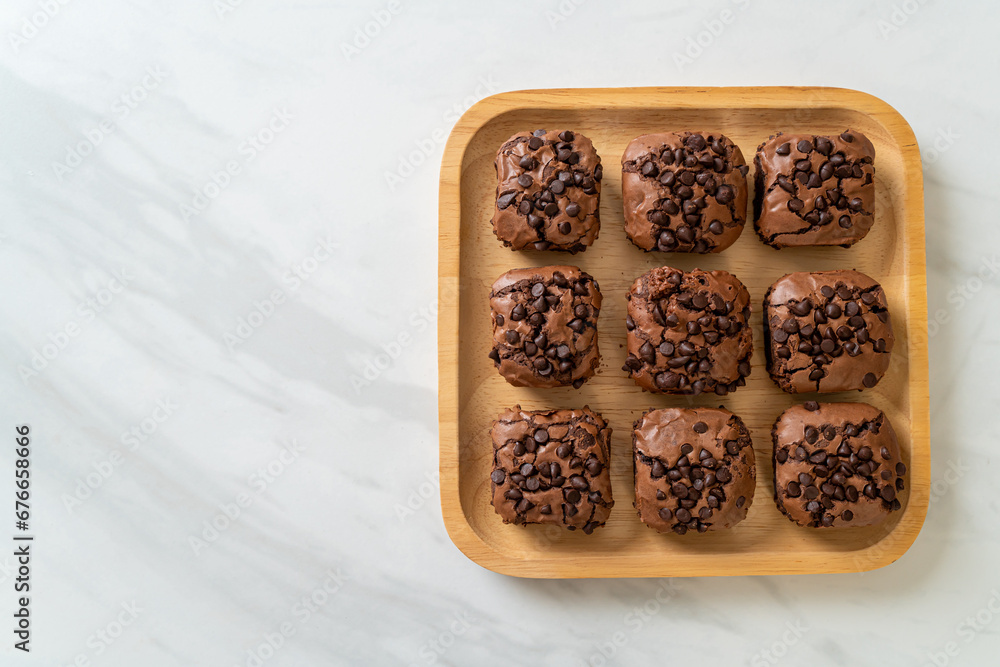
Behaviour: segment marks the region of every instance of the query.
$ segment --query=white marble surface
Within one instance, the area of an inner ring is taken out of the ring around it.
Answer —
[[[0,270],[3,455],[0,459],[0,507],[11,503],[14,424],[30,422],[34,439],[33,650],[28,656],[12,649],[13,557],[0,555],[2,665],[529,665],[674,664],[994,665],[1000,646],[1000,526],[996,470],[998,326],[997,126],[998,6],[990,2],[713,3],[511,2],[345,2],[257,0],[203,2],[7,0],[0,10]],[[435,300],[438,171],[444,136],[462,109],[484,95],[523,87],[817,84],[864,89],[892,103],[912,124],[925,158],[930,309],[941,317],[931,336],[932,429],[935,493],[923,534],[898,564],[867,575],[612,581],[526,581],[493,574],[471,563],[452,545],[443,528],[434,477],[437,464]],[[354,381],[400,335],[390,363],[359,388]],[[704,48],[689,63],[676,60],[700,34]],[[353,52],[344,49],[367,24],[373,35]],[[12,517],[3,516],[0,542],[9,545]]]

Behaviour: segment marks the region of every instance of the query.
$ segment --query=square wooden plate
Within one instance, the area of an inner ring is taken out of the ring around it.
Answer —
[[[856,91],[830,88],[651,88],[536,90],[500,94],[479,102],[458,121],[447,142],[441,170],[439,252],[439,367],[440,479],[443,516],[452,541],[473,561],[496,572],[525,577],[648,577],[851,572],[876,569],[897,560],[915,540],[926,516],[930,478],[926,297],[922,174],[918,148],[910,126],[893,108],[875,97]],[[630,244],[623,231],[620,159],[626,144],[637,135],[660,131],[695,130],[723,132],[739,146],[751,167],[757,145],[778,131],[838,134],[848,127],[866,134],[876,147],[876,219],[869,236],[850,248],[771,249],[756,238],[750,212],[744,233],[732,247],[716,255],[645,253]],[[780,413],[791,404],[818,398],[825,401],[865,401],[885,411],[895,426],[910,475],[904,508],[879,527],[847,529],[799,528],[778,512],[773,501],[770,428]],[[659,266],[729,270],[747,285],[753,301],[754,366],[746,386],[727,396],[665,397],[642,392],[621,370],[625,357],[625,293],[637,275]],[[762,299],[768,286],[787,272],[854,268],[879,280],[887,293],[897,339],[888,373],[874,389],[861,392],[792,396],[781,391],[767,375],[763,354]],[[747,519],[731,530],[681,536],[658,534],[640,523],[633,508],[631,426],[648,407],[722,405],[741,416],[752,433],[757,460],[758,487]],[[613,428],[611,473],[615,505],[606,526],[589,535],[552,526],[503,525],[490,504],[491,443],[487,430],[502,409],[519,404],[527,409],[590,407],[603,414]],[[509,269],[563,263],[576,265],[596,277],[605,301],[599,319],[599,344],[603,359],[597,375],[579,389],[531,389],[511,387],[497,372],[488,356],[491,338],[488,297],[493,280]],[[604,165],[600,238],[584,253],[512,252],[495,239],[490,223],[495,197],[494,157],[500,145],[515,132],[539,128],[571,129],[591,137]]]

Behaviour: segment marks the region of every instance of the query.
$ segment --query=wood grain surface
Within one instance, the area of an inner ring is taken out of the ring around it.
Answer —
[[[642,88],[521,91],[493,96],[475,105],[458,121],[446,145],[441,172],[439,211],[439,393],[441,501],[445,524],[454,543],[473,561],[494,571],[528,578],[641,577],[857,572],[881,567],[898,559],[917,537],[927,512],[930,478],[923,190],[919,150],[909,125],[893,108],[871,95],[845,89],[773,87],[769,88]],[[876,147],[876,223],[867,237],[851,248],[808,248],[775,250],[762,244],[753,231],[751,211],[741,239],[722,253],[709,255],[645,253],[630,244],[623,231],[620,158],[627,143],[638,135],[661,131],[694,130],[723,132],[740,147],[750,167],[748,184],[752,201],[753,156],[759,143],[778,131],[837,135],[847,127],[866,134]],[[770,428],[778,415],[791,404],[807,400],[867,402],[885,411],[897,431],[909,476],[904,508],[879,527],[848,529],[810,529],[796,526],[777,511],[773,501]],[[625,293],[635,278],[654,266],[721,269],[734,273],[750,289],[754,351],[748,385],[727,396],[667,397],[642,392],[620,369],[625,360]],[[879,280],[887,294],[897,339],[889,371],[873,390],[838,394],[785,395],[768,377],[763,353],[762,300],[767,286],[788,272],[854,268]],[[757,460],[757,489],[747,519],[731,530],[681,536],[659,534],[641,524],[633,508],[631,426],[648,407],[723,405],[742,417],[752,433]],[[615,505],[607,525],[590,536],[553,526],[505,526],[489,504],[492,448],[487,430],[500,411],[518,404],[527,409],[590,407],[605,416],[612,428],[612,480]],[[510,387],[488,359],[491,338],[488,296],[493,280],[508,269],[561,263],[575,264],[598,279],[605,299],[598,326],[602,359],[598,374],[579,389],[530,389]],[[512,252],[495,239],[490,223],[495,197],[494,155],[501,144],[518,130],[570,129],[592,138],[604,166],[600,237],[585,253]]]

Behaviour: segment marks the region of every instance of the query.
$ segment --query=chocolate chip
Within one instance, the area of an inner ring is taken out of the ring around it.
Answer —
[[[688,148],[695,151],[699,151],[704,150],[707,144],[703,136],[699,134],[692,134],[686,138],[685,143]]]

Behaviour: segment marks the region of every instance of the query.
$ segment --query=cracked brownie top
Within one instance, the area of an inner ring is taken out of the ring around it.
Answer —
[[[764,303],[765,348],[770,375],[783,390],[790,393],[858,390],[874,387],[888,369],[894,337],[885,294],[881,286],[870,277],[856,270],[819,272],[799,272],[786,275],[769,287]]]
[[[863,238],[872,227],[874,216],[874,166],[875,148],[863,134],[847,129],[839,135],[823,136],[796,134],[779,134],[770,138],[759,146],[755,159],[755,197],[754,201],[755,229],[763,242],[773,247],[832,245],[849,246]]]
[[[752,502],[756,480],[755,458],[749,431],[739,417],[722,408],[673,408],[647,411],[635,424],[633,434],[634,468],[636,496],[635,506],[642,521],[659,532],[672,531],[683,535],[690,530],[701,532],[731,527],[745,518]]]
[[[495,164],[498,182],[496,193],[497,198],[492,222],[495,236],[513,250],[558,250],[573,253],[586,250],[598,236],[600,224],[599,209],[602,172],[601,161],[590,139],[579,133],[568,130],[521,132],[513,136],[499,149]]]
[[[898,442],[891,424],[883,412],[865,403],[820,403],[809,401],[782,412],[772,429],[775,497],[779,510],[797,524],[810,527],[865,526],[878,523],[903,506],[899,497],[905,489],[906,466],[901,460]]]
[[[570,385],[579,388],[586,379],[594,375],[600,360],[597,337],[597,320],[602,302],[602,296],[597,282],[588,274],[573,266],[548,266],[544,267],[511,270],[499,277],[493,285],[490,298],[493,333],[493,346],[489,354],[499,372],[514,386],[553,387]]]
[[[600,415],[586,407],[575,410],[525,411],[518,406],[500,415],[490,431],[494,448],[491,503],[504,522],[518,524],[543,523],[563,525],[572,531],[580,527],[587,534],[606,522],[613,504],[609,465],[611,429]]]
[[[646,251],[711,253],[726,249],[739,237],[746,220],[747,199],[746,164],[739,147],[722,134],[707,132],[673,132],[639,136],[630,143],[622,157],[622,186],[626,234],[635,245]]]
[[[682,394],[714,393],[724,395],[743,385],[751,370],[752,334],[748,321],[750,313],[750,298],[746,288],[737,278],[725,271],[704,271],[695,269],[687,273],[670,267],[657,267],[637,278],[627,295],[627,358],[623,369],[642,388],[655,393]]]

